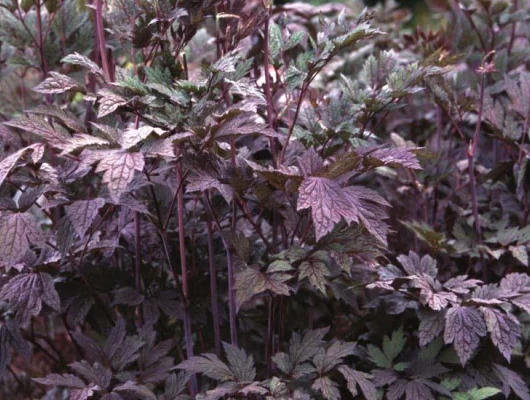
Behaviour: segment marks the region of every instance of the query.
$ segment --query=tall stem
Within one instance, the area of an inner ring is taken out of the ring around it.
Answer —
[[[180,183],[183,181],[181,164],[177,164],[177,186],[178,184],[177,199],[178,229],[179,233],[179,247],[181,268],[182,284],[182,291],[184,298],[184,325],[186,348],[187,358],[190,359],[193,355],[193,345],[191,323],[191,316],[189,306],[189,296],[188,275],[186,257],[184,222],[183,185]],[[193,375],[191,382],[191,391],[192,397],[196,395],[197,391],[197,384],[196,377]]]
[[[265,85],[265,93],[267,105],[267,124],[270,129],[273,129],[273,103],[269,70],[270,67],[269,62],[269,29],[270,7],[267,12],[267,16],[265,21],[264,34],[264,47],[263,51],[264,63]],[[275,139],[271,137],[270,142],[273,164],[276,168],[276,162],[277,158],[276,151],[276,143]]]
[[[485,82],[485,74],[482,74],[481,78],[479,103],[478,116],[472,143],[468,147],[467,153],[468,159],[468,167],[470,183],[470,188],[472,200],[472,210],[475,224],[475,229],[478,243],[482,244],[482,235],[481,226],[479,218],[477,194],[476,179],[474,172],[474,159],[480,136],[483,111]],[[480,256],[484,281],[487,280],[488,273],[481,250],[480,250]]]
[[[211,303],[214,335],[214,340],[215,352],[219,357],[220,353],[220,326],[219,322],[217,286],[216,275],[216,271],[214,259],[213,234],[212,219],[209,213],[206,213],[207,223],[208,247],[210,282]],[[206,205],[208,194],[204,192],[205,203]]]
[[[294,116],[289,129],[286,141],[281,151],[279,158],[279,164],[282,164],[284,159],[285,153],[287,148],[299,115],[303,99],[311,81],[306,80],[302,86],[300,95],[295,112]]]
[[[36,17],[37,39],[37,43],[39,54],[42,72],[45,78],[48,74],[47,65],[44,55],[44,42],[42,26],[41,5],[40,0],[36,0]]]
[[[229,324],[230,328],[231,344],[237,346],[238,341],[237,337],[236,320],[236,307],[234,283],[234,269],[232,256],[230,248],[223,234],[219,221],[214,213],[209,199],[206,196],[205,200],[205,204],[207,211],[214,222],[219,233],[225,250],[227,259],[228,281],[228,294],[229,316]]]
[[[96,6],[95,14],[96,32],[98,40],[99,50],[103,69],[107,79],[112,80],[112,77],[106,53],[106,45],[104,32],[103,21],[102,0],[95,0]]]

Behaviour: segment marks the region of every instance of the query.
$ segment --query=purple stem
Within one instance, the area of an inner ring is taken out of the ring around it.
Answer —
[[[209,213],[206,213],[207,221],[208,247],[209,264],[210,282],[211,302],[213,323],[215,352],[219,357],[221,348],[220,339],[220,326],[219,322],[217,286],[216,275],[216,271],[214,259],[213,234],[212,219]],[[208,194],[204,192],[205,203],[206,205]]]

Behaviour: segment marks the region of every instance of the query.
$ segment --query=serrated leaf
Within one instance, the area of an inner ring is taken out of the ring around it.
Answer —
[[[441,311],[449,305],[458,303],[458,299],[455,293],[442,291],[439,282],[430,276],[426,275],[420,276],[416,275],[411,277],[410,283],[410,287],[415,288],[420,290],[420,303],[423,305],[427,305],[432,309],[436,311]]]
[[[269,26],[269,53],[273,60],[275,60],[279,57],[282,47],[282,34],[281,29],[275,22],[271,22]]]
[[[221,139],[233,136],[240,136],[254,134],[262,134],[271,137],[280,137],[280,135],[271,130],[263,123],[257,121],[258,116],[255,113],[236,109],[237,110],[232,110],[223,116],[222,121],[212,129],[207,140],[216,139]]]
[[[400,328],[393,332],[391,337],[385,336],[383,340],[383,351],[388,359],[392,361],[399,355],[404,348],[406,343],[406,339],[403,331],[403,327]]]
[[[475,279],[467,279],[467,275],[461,275],[450,279],[443,284],[445,288],[450,290],[455,293],[461,294],[465,294],[469,293],[471,289],[475,289],[482,281]]]
[[[357,386],[361,389],[363,395],[366,400],[377,400],[377,396],[376,389],[373,383],[368,379],[369,375],[360,371],[356,371],[345,365],[342,365],[337,368],[343,375],[347,382],[347,386],[349,391],[354,397],[358,395],[358,391]]]
[[[312,286],[316,288],[325,295],[326,293],[326,277],[331,274],[328,268],[324,262],[318,259],[311,259],[302,262],[298,268],[299,273],[298,277],[298,281],[302,281],[303,279],[307,278]]]
[[[223,342],[223,346],[229,365],[229,367],[233,374],[236,379],[240,382],[249,382],[253,381],[256,375],[256,371],[254,365],[254,361],[252,355],[248,356],[244,350],[225,342]]]
[[[99,210],[105,205],[104,199],[100,198],[89,200],[79,200],[65,207],[66,214],[73,224],[75,230],[81,239],[83,239],[85,234],[88,230],[98,215]]]
[[[520,246],[510,246],[509,249],[513,257],[519,261],[525,266],[530,266],[529,261],[529,257],[527,248],[523,245],[518,245]]]
[[[322,340],[330,328],[321,328],[323,329],[310,330],[301,339],[299,335],[294,332],[289,343],[289,355],[294,365],[299,364],[312,358],[318,351],[321,346]]]
[[[51,276],[45,273],[23,273],[14,276],[0,289],[0,299],[9,303],[8,307],[15,311],[17,322],[23,327],[27,326],[32,316],[36,316],[40,314],[43,302],[58,312],[60,311],[60,301],[59,296],[54,286]]]
[[[144,167],[144,159],[142,153],[129,153],[117,150],[113,151],[102,152],[97,158],[99,158],[99,163],[96,169],[96,172],[104,172],[103,178],[103,182],[107,184],[111,196],[114,201],[119,201],[120,197],[126,190],[129,184],[133,179],[135,171],[142,171]]]
[[[64,109],[54,105],[41,104],[35,108],[27,111],[28,113],[54,117],[61,122],[67,127],[73,131],[79,133],[83,133],[87,131],[84,125],[76,115],[72,112],[65,108]]]
[[[8,126],[16,128],[32,133],[46,140],[49,144],[56,145],[60,145],[70,138],[68,134],[53,128],[47,121],[42,118],[32,115],[28,117],[23,116],[13,120],[2,123]]]
[[[69,77],[62,74],[56,72],[50,71],[48,75],[51,75],[38,85],[33,88],[34,91],[45,94],[54,94],[63,93],[68,91],[72,91],[85,92],[84,88],[78,84],[75,80]]]
[[[90,70],[90,72],[98,75],[104,79],[104,74],[102,69],[94,62],[87,57],[80,54],[76,52],[76,53],[68,55],[61,60],[61,62],[70,64],[75,65],[79,65]]]
[[[362,147],[354,150],[360,155],[363,156],[363,163],[365,166],[376,167],[387,165],[393,167],[400,167],[414,169],[422,169],[413,151],[419,150],[415,148],[400,147],[385,149],[386,148],[381,148]]]
[[[307,73],[302,71],[296,67],[292,65],[287,69],[285,77],[286,83],[287,88],[292,91],[302,84],[307,77]]]
[[[114,388],[114,391],[119,392],[129,393],[133,395],[137,398],[143,400],[156,400],[157,398],[155,394],[149,389],[146,386],[140,385],[132,381],[129,381],[125,383]]]
[[[479,388],[474,388],[468,391],[469,396],[470,394],[471,400],[484,400],[497,394],[501,392],[498,388],[492,387],[485,387],[478,389]]]
[[[70,395],[69,400],[86,400],[94,394],[94,389],[90,387],[85,387],[87,388],[79,389],[74,389],[70,390]]]
[[[113,290],[114,300],[112,304],[119,304],[131,306],[136,306],[140,304],[144,301],[145,297],[143,294],[139,293],[135,288],[128,287],[117,288],[114,292]]]
[[[397,257],[398,260],[409,275],[419,275],[426,274],[436,279],[438,272],[437,263],[435,259],[428,255],[423,256],[420,260],[420,256],[411,250],[408,255],[401,255]]]
[[[264,273],[255,268],[248,267],[236,273],[236,280],[235,285],[238,309],[245,303],[255,296],[268,290],[275,294],[289,296],[290,292],[289,286],[285,282],[293,278],[291,275],[279,273],[271,273],[273,274]]]
[[[314,390],[322,393],[323,397],[328,400],[340,400],[340,392],[338,388],[338,384],[329,378],[325,376],[315,380],[311,387]]]
[[[297,210],[301,210],[311,208],[311,213],[315,227],[316,239],[319,240],[333,230],[334,226],[343,218],[349,224],[353,222],[362,223],[368,230],[373,235],[382,242],[386,244],[386,234],[385,230],[382,231],[379,222],[381,218],[385,218],[384,212],[381,211],[378,206],[370,205],[365,199],[366,195],[364,191],[354,187],[341,188],[338,182],[327,178],[311,176],[305,178],[299,188],[299,195],[297,205]]]
[[[101,118],[112,113],[122,106],[126,105],[128,101],[119,95],[108,90],[102,90],[97,94],[101,97],[98,102],[99,106],[98,111],[97,118]]]
[[[163,129],[150,126],[144,126],[134,129],[126,129],[123,133],[120,138],[120,142],[121,146],[125,149],[130,149],[143,141],[149,137],[153,133],[159,136],[164,134],[165,132]]]
[[[104,139],[94,136],[87,134],[76,134],[65,141],[65,143],[61,145],[62,155],[69,153],[74,153],[80,150],[82,150],[88,147],[103,147],[111,145],[111,143]]]
[[[446,344],[453,343],[454,348],[460,359],[462,365],[465,365],[479,345],[480,337],[487,335],[487,327],[481,314],[476,308],[455,306],[449,309],[445,317],[446,323],[445,325],[444,340]]]
[[[444,329],[445,323],[445,312],[437,312],[425,311],[419,313],[419,319],[420,321],[418,334],[419,338],[419,342],[420,346],[425,346],[441,334]]]
[[[160,400],[184,400],[178,397],[187,389],[187,384],[189,380],[191,375],[183,370],[177,374],[174,373],[169,375],[166,379],[164,387],[164,394]]]
[[[266,272],[269,273],[283,272],[287,271],[291,271],[294,269],[291,264],[284,260],[276,260],[271,263],[268,267]]]
[[[480,307],[480,310],[484,316],[487,328],[490,333],[491,339],[494,344],[505,358],[510,363],[511,355],[520,337],[520,328],[518,320],[511,314],[505,314],[498,310],[492,308]]]
[[[23,148],[9,155],[0,161],[0,185],[1,187],[6,178],[13,169],[17,166],[18,162],[22,159],[28,154],[40,149],[43,146],[40,144],[34,144]]]
[[[353,354],[356,347],[356,343],[343,343],[339,341],[335,341],[325,352],[322,348],[313,359],[313,363],[318,371],[321,375],[332,370],[334,367],[343,362],[343,359],[348,356]]]
[[[74,375],[68,374],[50,374],[44,378],[33,378],[33,380],[39,383],[46,385],[61,386],[81,389],[86,387],[86,384],[79,378]]]
[[[367,348],[370,359],[374,364],[381,368],[391,368],[392,366],[392,360],[389,360],[388,358],[382,350],[375,346],[371,344],[368,344]]]
[[[215,62],[211,67],[212,72],[216,72],[217,73],[221,72],[225,73],[236,72],[236,63],[240,60],[241,56],[238,50],[233,51],[229,52],[224,55]]]
[[[8,270],[24,257],[26,253],[30,248],[30,245],[39,245],[43,243],[44,239],[44,235],[37,220],[33,214],[27,212],[25,213],[16,213],[1,215],[0,218],[0,265],[4,266]]]
[[[206,353],[199,356],[192,357],[182,362],[176,366],[176,368],[185,370],[192,373],[198,373],[203,374],[215,380],[222,382],[231,381],[236,378],[228,366],[219,359],[215,354]]]
[[[94,365],[92,365],[85,360],[69,364],[70,368],[79,375],[80,375],[88,382],[96,385],[102,389],[106,389],[110,384],[113,375],[110,369],[106,368],[102,365],[98,363],[94,363]]]
[[[508,396],[510,389],[521,400],[530,400],[530,392],[528,387],[524,380],[517,373],[513,371],[508,368],[498,364],[493,364],[492,369],[495,374],[502,383],[504,389],[503,391],[506,396]]]

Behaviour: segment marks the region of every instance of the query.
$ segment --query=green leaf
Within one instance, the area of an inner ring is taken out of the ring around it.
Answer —
[[[368,353],[371,360],[377,366],[381,368],[391,368],[392,366],[392,360],[389,360],[383,351],[377,347],[373,345],[369,344],[367,347]]]
[[[275,23],[271,21],[269,28],[269,50],[271,58],[276,62],[279,57],[280,53],[282,49],[282,35],[281,28]]]
[[[483,400],[502,392],[498,388],[492,387],[485,387],[483,388],[479,388],[481,389],[474,388],[468,391],[469,394],[471,398],[471,400]]]
[[[391,337],[385,336],[383,342],[383,351],[388,359],[392,361],[400,354],[404,347],[406,343],[406,339],[403,331],[403,327],[400,327],[398,330],[394,331]]]

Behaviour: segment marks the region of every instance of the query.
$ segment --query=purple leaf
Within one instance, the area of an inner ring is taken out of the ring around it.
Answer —
[[[33,380],[37,382],[45,385],[49,385],[69,387],[74,388],[83,389],[87,386],[82,380],[74,375],[68,374],[51,374],[43,378],[34,378]]]
[[[476,308],[455,306],[449,309],[445,317],[446,323],[444,335],[444,340],[446,344],[453,343],[456,352],[460,359],[462,365],[465,365],[479,345],[480,337],[487,335],[487,327],[481,314]]]
[[[9,155],[0,161],[0,187],[4,183],[5,179],[9,174],[17,165],[19,161],[25,157],[28,153],[37,153],[42,154],[44,149],[44,145],[37,143],[21,149]],[[36,154],[34,154],[32,158],[34,159],[33,164],[39,161],[40,157],[35,157]]]
[[[198,373],[203,374],[215,380],[222,382],[234,380],[234,375],[228,366],[219,359],[215,354],[206,353],[199,356],[192,357],[178,364],[176,368],[185,370],[192,373]]]
[[[229,365],[229,367],[233,374],[236,379],[240,382],[250,382],[254,380],[256,375],[256,370],[254,366],[254,361],[252,355],[248,356],[245,351],[223,341],[223,346]]]
[[[340,392],[338,388],[339,387],[337,383],[333,381],[328,377],[324,376],[315,380],[311,387],[314,390],[322,393],[323,397],[328,400],[340,400]]]
[[[335,225],[343,218],[349,224],[353,222],[359,223],[362,222],[369,232],[383,243],[386,243],[386,229],[381,224],[385,226],[379,219],[387,217],[379,207],[369,203],[364,200],[367,196],[367,189],[358,190],[354,187],[341,188],[338,182],[322,177],[306,177],[302,182],[299,188],[299,194],[297,206],[297,210],[301,210],[311,208],[311,213],[316,233],[317,240],[319,240],[328,233],[332,231]],[[378,197],[374,196],[377,202]]]
[[[480,307],[480,310],[484,316],[487,328],[491,336],[491,340],[505,358],[510,363],[511,355],[521,335],[519,321],[511,314],[505,314],[496,309],[484,307]]]
[[[420,275],[425,274],[430,276],[436,278],[438,273],[437,262],[431,256],[427,255],[423,256],[421,259],[417,253],[410,251],[408,255],[401,255],[397,258],[405,270],[409,275]]]
[[[101,97],[99,100],[99,106],[97,118],[101,118],[110,114],[117,110],[121,106],[127,105],[127,100],[119,95],[108,90],[104,89],[97,93]]]
[[[445,323],[445,312],[439,312],[425,311],[419,313],[419,317],[420,321],[418,334],[419,338],[419,343],[422,347],[427,345],[439,335],[441,334],[444,329]]]
[[[75,80],[69,77],[59,73],[50,70],[49,74],[50,76],[40,83],[40,84],[33,88],[34,91],[45,94],[57,94],[66,92],[71,91],[75,91],[84,92],[84,88],[78,84]]]
[[[142,153],[129,153],[119,150],[110,150],[106,151],[100,151],[87,153],[83,161],[88,164],[99,162],[96,172],[104,172],[103,180],[108,186],[111,197],[114,201],[118,202],[121,196],[126,190],[128,185],[133,180],[135,171],[142,171],[144,167],[144,159]]]
[[[60,299],[54,287],[52,279],[50,275],[43,273],[27,273],[25,274],[19,274],[11,278],[0,290],[0,299],[9,302],[9,307],[15,310],[17,322],[24,327],[28,324],[32,316],[38,316],[41,310],[43,301],[45,303],[56,311],[60,311]]]
[[[505,389],[509,388],[520,400],[530,400],[530,392],[528,387],[524,380],[515,372],[501,365],[497,364],[493,364],[492,370],[498,378],[502,383],[504,387],[503,393],[508,397],[509,391]]]
[[[358,371],[356,371],[342,364],[338,369],[343,375],[347,381],[347,387],[350,392],[354,397],[358,395],[357,385],[359,386],[366,400],[377,400],[377,397],[375,385],[368,379],[371,375]]]
[[[16,213],[0,215],[0,266],[5,266],[8,270],[25,256],[26,252],[30,249],[30,245],[41,245],[44,241],[44,235],[37,220],[33,214],[27,213]]]
[[[97,198],[90,200],[82,200],[76,201],[70,205],[65,207],[66,213],[73,225],[77,233],[81,239],[84,239],[85,234],[88,230],[97,216],[100,209],[104,206],[105,202],[103,198]]]

